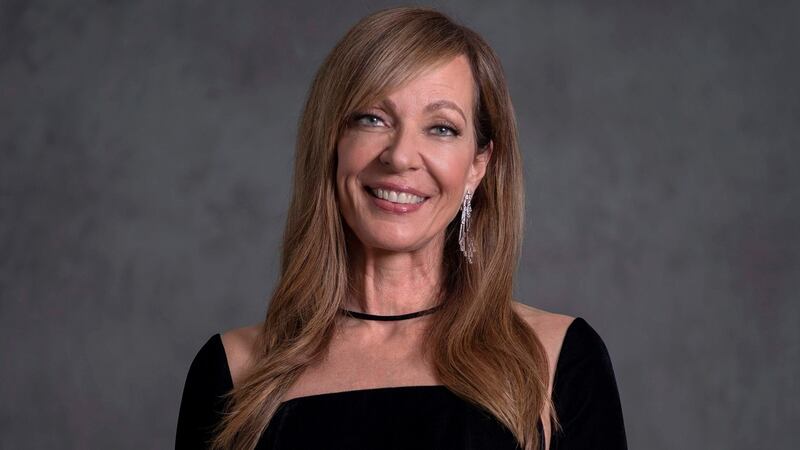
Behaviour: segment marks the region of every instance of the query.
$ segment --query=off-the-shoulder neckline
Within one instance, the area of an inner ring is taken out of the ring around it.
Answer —
[[[435,391],[445,389],[443,390],[450,391],[445,385],[439,384],[435,385],[416,385],[386,386],[352,389],[341,391],[335,391],[319,393],[293,397],[282,401],[279,406],[288,405],[303,400],[310,400],[328,398],[333,398],[350,395],[386,392],[397,392],[405,390],[409,391],[422,390],[428,390]],[[222,362],[226,368],[225,372],[228,377],[228,385],[229,389],[233,388],[232,376],[230,370],[227,360],[227,355],[221,339],[221,334],[217,333],[212,337],[217,341],[214,345],[218,345],[222,355]]]
[[[451,392],[448,386],[441,384],[435,385],[418,385],[384,386],[318,393],[294,397],[282,401],[279,405],[281,407],[303,400],[312,400],[322,398],[334,398],[349,395],[353,395],[384,392],[389,392],[426,390],[435,391],[442,390]],[[234,388],[231,374],[227,359],[227,354],[222,341],[221,334],[218,333],[213,336],[217,340],[217,344],[222,352],[222,358],[228,377],[228,384],[230,389]],[[559,358],[571,329],[581,320],[581,317],[575,317],[568,326],[559,352]]]
[[[280,405],[287,405],[295,403],[298,401],[308,401],[337,398],[341,397],[366,394],[389,393],[408,391],[450,391],[445,385],[413,385],[387,386],[353,389],[312,394],[294,397],[282,401]]]

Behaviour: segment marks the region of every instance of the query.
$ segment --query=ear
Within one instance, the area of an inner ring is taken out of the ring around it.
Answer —
[[[493,151],[493,141],[490,140],[488,144],[480,150],[483,150],[476,153],[470,168],[468,178],[468,184],[471,192],[474,192],[484,176]]]

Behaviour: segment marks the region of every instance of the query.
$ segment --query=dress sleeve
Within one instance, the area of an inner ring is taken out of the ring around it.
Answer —
[[[621,405],[615,377],[609,354],[603,341],[593,328],[582,318],[578,317],[569,326],[563,342],[556,369],[553,390],[553,399],[562,430],[554,430],[550,450],[580,450],[584,449],[627,450],[627,444]]]
[[[219,423],[226,405],[222,396],[232,389],[232,383],[220,334],[216,334],[209,339],[198,352],[191,364],[186,378],[177,422],[176,449],[206,449],[210,447],[209,443],[213,436],[213,428]]]

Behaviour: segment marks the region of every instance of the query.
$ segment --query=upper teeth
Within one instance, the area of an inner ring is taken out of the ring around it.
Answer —
[[[392,191],[388,190],[381,189],[377,189],[373,188],[372,191],[374,195],[385,200],[395,203],[410,204],[414,204],[423,202],[424,198],[409,193]]]

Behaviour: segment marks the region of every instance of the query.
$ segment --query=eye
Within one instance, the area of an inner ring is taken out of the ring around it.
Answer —
[[[431,127],[431,132],[438,136],[457,136],[460,134],[457,129],[451,126],[443,124],[439,124]]]
[[[354,123],[365,126],[370,127],[377,127],[384,126],[385,122],[379,117],[373,114],[362,113],[360,114],[356,114],[354,118]]]

